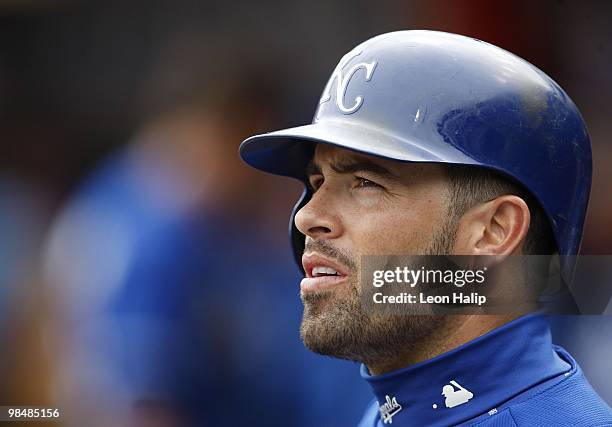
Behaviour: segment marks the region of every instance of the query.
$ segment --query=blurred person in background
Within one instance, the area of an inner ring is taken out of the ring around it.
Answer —
[[[38,255],[47,222],[51,214],[50,204],[43,187],[17,174],[4,171],[0,175],[0,341],[3,347],[0,356],[0,405],[53,405],[50,390],[49,350],[42,339],[44,334],[44,321],[48,313],[45,298],[40,292],[39,262]]]
[[[241,69],[240,63],[221,61],[217,59],[200,67],[190,61],[190,76],[172,80],[180,67],[173,59],[150,90],[171,93],[162,96],[161,106],[144,122],[126,148],[110,156],[87,178],[61,212],[51,229],[46,256],[46,271],[61,314],[55,326],[62,339],[57,386],[59,401],[66,404],[66,414],[74,425],[198,426],[215,425],[286,425],[287,414],[291,414],[292,425],[350,425],[358,420],[360,404],[368,400],[366,389],[355,378],[356,366],[344,367],[332,360],[319,360],[304,349],[294,331],[299,322],[298,290],[290,285],[299,276],[289,259],[282,218],[296,190],[288,186],[286,193],[268,185],[268,177],[248,169],[237,157],[238,142],[254,128],[263,129],[275,118],[278,92],[273,76]],[[197,48],[186,57],[199,58]],[[164,76],[172,82],[164,87]]]

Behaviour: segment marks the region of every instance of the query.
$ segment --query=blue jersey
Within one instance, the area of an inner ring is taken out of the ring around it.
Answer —
[[[552,344],[548,320],[542,315],[528,315],[515,320],[447,353],[401,370],[378,376],[371,376],[363,365],[361,372],[377,397],[367,409],[358,427],[409,426],[476,426],[489,427],[536,426],[612,426],[612,410],[597,394],[588,382],[575,360],[563,349]]]

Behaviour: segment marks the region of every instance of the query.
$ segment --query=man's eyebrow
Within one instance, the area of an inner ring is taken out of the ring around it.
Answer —
[[[340,174],[346,174],[358,172],[370,172],[380,177],[398,181],[400,178],[385,167],[367,159],[359,159],[351,160],[353,159],[330,165],[331,169]]]
[[[348,174],[358,172],[370,172],[383,178],[387,178],[396,181],[400,179],[399,177],[383,166],[367,159],[358,159],[352,160],[352,159],[330,165],[330,168],[336,172],[342,174]],[[322,175],[322,168],[311,159],[306,168],[306,176],[308,177],[312,175]]]

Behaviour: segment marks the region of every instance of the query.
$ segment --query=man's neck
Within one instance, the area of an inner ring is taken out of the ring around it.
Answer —
[[[375,363],[366,364],[371,375],[380,375],[401,369],[432,358],[465,344],[494,329],[518,317],[517,315],[451,315],[446,317],[444,322],[434,333],[420,341],[418,345],[410,347],[407,351],[400,353],[395,357]]]

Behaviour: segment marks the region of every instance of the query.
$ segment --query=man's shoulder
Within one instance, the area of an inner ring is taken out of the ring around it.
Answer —
[[[578,370],[549,389],[521,403],[510,407],[510,411],[518,426],[526,425],[589,426],[612,426],[612,411],[608,404],[601,399],[584,376],[582,371]]]
[[[612,426],[612,409],[601,398],[592,387],[579,368],[567,373],[565,377],[551,386],[540,390],[508,406],[493,415],[467,425],[486,427],[499,426],[592,426]]]

